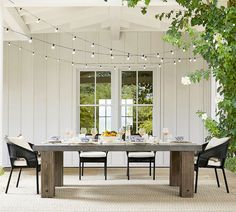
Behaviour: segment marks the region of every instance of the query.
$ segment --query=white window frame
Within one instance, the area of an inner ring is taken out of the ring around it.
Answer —
[[[92,104],[80,105],[80,72],[87,71],[93,71],[97,72],[102,71],[107,71],[111,72],[111,113],[112,111],[111,118],[112,121],[111,126],[112,130],[116,130],[121,127],[121,91],[122,81],[121,79],[122,75],[122,71],[130,71],[124,68],[120,68],[115,70],[111,67],[112,68],[104,68],[100,69],[98,68],[80,69],[76,70],[76,86],[76,124],[76,131],[79,132],[80,130],[80,106],[95,106],[99,107],[99,104]],[[147,68],[146,70],[140,69],[135,70],[138,71],[153,71],[153,104],[147,105],[149,104],[136,104],[136,106],[153,106],[153,118],[152,122],[153,126],[153,135],[156,136],[160,135],[162,118],[161,115],[161,78],[160,69],[154,68]],[[95,124],[96,122],[96,115],[95,117]],[[95,90],[96,93],[96,87]]]

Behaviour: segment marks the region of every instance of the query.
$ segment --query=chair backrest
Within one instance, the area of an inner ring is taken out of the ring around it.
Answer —
[[[212,137],[214,138],[211,138],[206,147],[205,150],[207,150],[220,145],[226,142],[230,139],[230,137],[226,137],[220,138]]]
[[[5,139],[7,144],[9,156],[10,158],[11,166],[13,166],[15,160],[22,158],[26,159],[27,163],[30,164],[32,163],[30,162],[31,160],[34,164],[35,162],[35,154],[28,142],[24,141],[22,137],[7,137],[6,135]]]

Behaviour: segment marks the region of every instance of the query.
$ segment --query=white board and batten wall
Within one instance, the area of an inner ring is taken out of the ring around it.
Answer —
[[[11,42],[18,46],[30,49],[35,50],[35,57],[24,50],[20,51],[13,45],[4,44],[4,96],[3,131],[4,135],[15,136],[21,133],[30,141],[36,144],[41,142],[53,135],[65,136],[64,135],[66,129],[76,129],[76,85],[76,67],[72,67],[71,64],[56,62],[37,55],[38,53],[54,57],[86,63],[94,62],[101,63],[108,63],[112,62],[123,63],[128,63],[125,57],[115,57],[113,61],[107,56],[101,55],[97,55],[92,60],[90,54],[80,53],[74,55],[69,51],[57,48],[53,50],[48,46],[43,43],[36,41],[30,44],[26,41]],[[158,89],[157,93],[158,109],[154,114],[154,121],[158,127],[155,130],[159,136],[163,127],[168,127],[173,135],[183,135],[185,138],[198,143],[202,143],[206,134],[202,122],[196,115],[196,110],[203,110],[210,114],[211,102],[210,98],[211,94],[210,82],[202,81],[201,83],[189,86],[185,86],[181,84],[181,77],[196,69],[202,68],[207,65],[200,58],[194,63],[190,63],[186,60],[174,65],[171,63],[165,64],[160,70],[158,66],[154,69],[157,82],[154,82],[154,89]],[[140,54],[148,54],[156,52],[163,52],[173,49],[173,47],[162,41],[162,32],[131,32],[123,33],[120,40],[116,41],[112,41],[108,32],[82,33],[78,35],[88,40],[128,52],[136,52]],[[79,40],[72,41],[71,37],[65,34],[46,34],[42,35],[36,35],[40,38],[49,41],[76,48],[87,50],[91,49],[90,44]],[[126,166],[126,154],[122,152],[109,153],[109,166]],[[78,166],[78,153],[66,152],[65,157],[64,166]],[[166,167],[169,163],[169,153],[158,152],[157,157],[157,165]],[[3,164],[9,167],[9,160],[6,145],[3,143]],[[189,50],[184,53],[180,50],[175,52],[176,57],[193,57]],[[141,58],[131,58],[130,62],[135,63],[139,63],[143,61]],[[98,51],[103,52],[108,51],[101,48],[95,47],[94,51]]]

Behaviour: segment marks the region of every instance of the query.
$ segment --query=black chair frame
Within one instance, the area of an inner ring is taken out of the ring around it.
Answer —
[[[84,164],[87,163],[104,163],[104,172],[105,180],[107,180],[107,156],[108,152],[104,152],[106,153],[106,157],[80,157],[80,153],[81,153],[79,150],[79,180],[81,180],[81,176],[84,176]]]
[[[197,193],[198,178],[199,168],[214,168],[216,177],[217,185],[219,188],[220,186],[219,180],[218,176],[217,169],[221,169],[223,174],[225,185],[227,193],[229,193],[229,190],[225,172],[224,167],[225,161],[227,156],[227,152],[229,143],[229,141],[227,141],[224,143],[206,150],[205,149],[208,143],[204,143],[202,146],[202,151],[198,153],[198,157],[196,163],[194,167],[195,172],[196,170],[195,189],[195,193]],[[208,163],[211,158],[215,158],[220,162],[220,166],[208,165]]]
[[[13,170],[16,169],[20,169],[19,172],[17,180],[16,187],[20,186],[19,185],[19,181],[21,176],[22,169],[25,168],[35,168],[36,170],[36,184],[37,194],[39,194],[39,173],[41,169],[41,165],[38,162],[38,152],[36,151],[33,152],[24,148],[9,142],[10,141],[7,141],[7,145],[10,159],[11,168],[8,180],[7,185],[5,192],[7,194],[9,187],[12,175]],[[25,166],[15,166],[14,163],[17,159],[22,158],[26,160],[27,165]],[[28,144],[32,147],[33,147],[33,144],[31,143]]]
[[[152,157],[130,157],[128,156],[130,152],[127,151],[126,154],[127,152],[127,176],[129,181],[130,179],[130,163],[149,163],[149,176],[151,176],[152,174],[152,166],[151,166],[153,162],[153,179],[154,181],[155,179],[155,160],[156,152],[154,152],[154,156]]]

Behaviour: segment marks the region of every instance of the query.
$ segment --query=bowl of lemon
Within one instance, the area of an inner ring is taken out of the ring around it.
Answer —
[[[117,132],[115,131],[106,131],[104,132],[103,132],[101,136],[101,140],[105,143],[115,142],[117,137]]]

